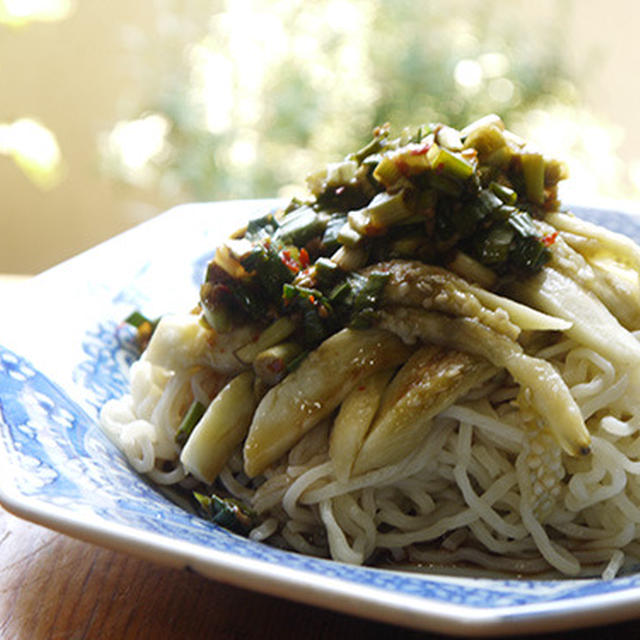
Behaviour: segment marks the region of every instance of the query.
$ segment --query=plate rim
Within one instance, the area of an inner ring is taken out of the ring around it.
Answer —
[[[416,630],[445,633],[450,636],[465,637],[512,636],[516,624],[518,634],[567,630],[623,621],[635,617],[630,605],[640,603],[640,586],[613,592],[531,604],[481,608],[445,602],[428,597],[393,593],[381,588],[358,584],[355,591],[353,583],[337,578],[307,573],[302,569],[278,566],[260,559],[242,557],[240,563],[234,554],[152,532],[141,532],[135,528],[98,518],[91,521],[63,508],[13,491],[5,476],[11,467],[4,463],[0,469],[0,504],[15,516],[76,539],[174,569],[192,570],[206,578],[268,595]],[[0,450],[0,460],[6,464],[6,451],[3,446]]]

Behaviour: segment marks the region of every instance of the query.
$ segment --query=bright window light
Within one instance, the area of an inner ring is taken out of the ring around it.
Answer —
[[[152,160],[158,157],[166,147],[166,139],[170,126],[166,118],[158,114],[150,114],[135,120],[118,122],[108,136],[107,143],[107,151],[112,157],[116,157],[124,168],[131,174],[143,172]]]
[[[507,78],[499,77],[494,79],[489,83],[488,88],[489,95],[497,102],[508,103],[512,100],[515,92],[515,87],[512,81]]]
[[[229,59],[204,45],[198,44],[191,48],[190,57],[192,68],[194,102],[199,103],[203,111],[205,128],[212,133],[222,133],[231,127],[234,103],[233,92],[233,65]]]
[[[0,124],[0,154],[10,156],[29,178],[38,186],[45,189],[55,186],[61,177],[62,167],[62,155],[55,135],[47,128],[35,120],[28,118],[23,118],[9,124]]]
[[[473,91],[478,90],[483,80],[483,69],[479,62],[468,59],[464,59],[457,62],[454,72],[454,78],[456,82],[461,88]]]
[[[501,53],[487,53],[479,56],[478,61],[482,69],[484,76],[488,78],[497,78],[505,75],[509,71],[510,63],[508,57]]]
[[[73,0],[0,0],[0,23],[9,24],[15,26],[26,24],[33,21],[59,21],[67,18],[75,6]]]

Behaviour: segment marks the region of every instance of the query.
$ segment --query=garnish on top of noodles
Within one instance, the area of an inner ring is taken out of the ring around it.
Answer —
[[[238,236],[219,247],[209,267],[201,292],[203,311],[212,328],[221,331],[247,321],[263,322],[283,316],[294,317],[297,326],[303,327],[302,344],[311,349],[340,328],[349,325],[366,325],[368,312],[375,307],[388,275],[375,269],[364,276],[358,271],[369,265],[396,259],[413,260],[444,267],[484,286],[493,286],[499,281],[531,275],[549,261],[556,234],[541,232],[534,223],[557,206],[557,182],[566,176],[566,166],[537,152],[506,130],[498,117],[489,117],[458,131],[443,125],[424,126],[392,138],[388,124],[375,130],[373,140],[363,149],[307,178],[312,197],[305,201],[294,200],[284,209],[252,221]]]
[[[131,370],[131,395],[104,406],[101,421],[137,470],[164,484],[200,482],[196,503],[213,522],[301,551],[361,564],[384,550],[419,561],[468,562],[511,570],[504,558],[517,558],[517,570],[533,572],[550,565],[565,574],[577,575],[583,562],[609,560],[604,575],[616,574],[623,549],[636,553],[628,518],[640,520],[640,477],[640,445],[632,437],[640,428],[640,344],[632,332],[640,329],[640,249],[631,240],[560,211],[556,188],[567,169],[506,129],[498,116],[488,116],[459,131],[439,123],[392,135],[389,125],[378,127],[366,147],[308,177],[309,197],[253,220],[218,247],[206,271],[195,314],[166,315],[158,322],[133,314],[145,350]]]
[[[547,158],[507,130],[499,118],[491,115],[459,131],[441,124],[429,125],[392,137],[389,125],[376,128],[371,143],[343,160],[307,178],[312,196],[307,201],[294,200],[283,209],[252,221],[232,239],[218,247],[201,288],[201,304],[204,318],[216,331],[224,332],[241,324],[270,325],[261,339],[265,342],[274,331],[276,351],[263,351],[263,343],[238,354],[253,365],[268,385],[295,369],[310,352],[343,327],[364,328],[372,326],[376,310],[387,298],[406,305],[408,292],[415,286],[415,304],[463,317],[482,312],[481,306],[497,307],[480,288],[489,288],[532,276],[548,263],[558,233],[540,231],[535,223],[557,207],[557,183],[568,174],[562,162]],[[541,411],[559,411],[552,422],[558,426],[558,440],[569,453],[589,453],[589,438],[576,405],[565,392],[552,408],[541,402]],[[448,334],[447,346],[478,350],[497,366],[513,369],[515,343],[507,348],[508,356],[500,357],[491,337]],[[521,358],[525,378],[537,376],[548,382],[544,394],[557,387],[553,370]],[[248,472],[253,476],[274,460],[274,454],[253,466],[253,436],[244,449]],[[414,264],[430,265],[418,274],[400,274]],[[279,436],[279,454],[296,439]],[[508,320],[498,318],[489,322],[501,333]],[[474,295],[479,299],[473,314],[469,308]],[[427,282],[432,291],[425,297]]]

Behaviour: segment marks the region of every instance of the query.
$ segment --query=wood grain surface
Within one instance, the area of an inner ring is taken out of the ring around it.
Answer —
[[[444,636],[418,632],[303,605],[241,589],[206,579],[191,572],[166,568],[126,555],[91,545],[21,520],[0,509],[0,638],[4,640],[165,639],[277,640],[362,639],[402,638],[427,640]],[[585,640],[640,639],[640,622],[628,622],[607,627],[538,636],[549,639]]]

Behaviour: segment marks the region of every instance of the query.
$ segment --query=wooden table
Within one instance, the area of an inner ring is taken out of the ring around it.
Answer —
[[[19,519],[0,509],[0,637],[4,640],[164,639],[183,640],[214,638],[218,640],[311,640],[348,638],[374,640],[386,638],[427,639],[443,636],[421,633],[294,603],[215,582],[190,572],[166,568],[126,555],[81,542]],[[635,639],[640,638],[640,622],[629,622],[608,627],[541,636],[545,638],[580,640]]]
[[[348,638],[359,639],[403,638],[428,639],[442,636],[416,632],[291,602],[212,581],[190,572],[167,568],[133,557],[91,545],[21,520],[0,509],[0,640],[164,639],[181,640],[214,638],[218,640],[304,640]],[[539,638],[585,640],[640,639],[640,620],[606,627],[544,636]],[[22,278],[0,276],[0,295],[19,284]]]

